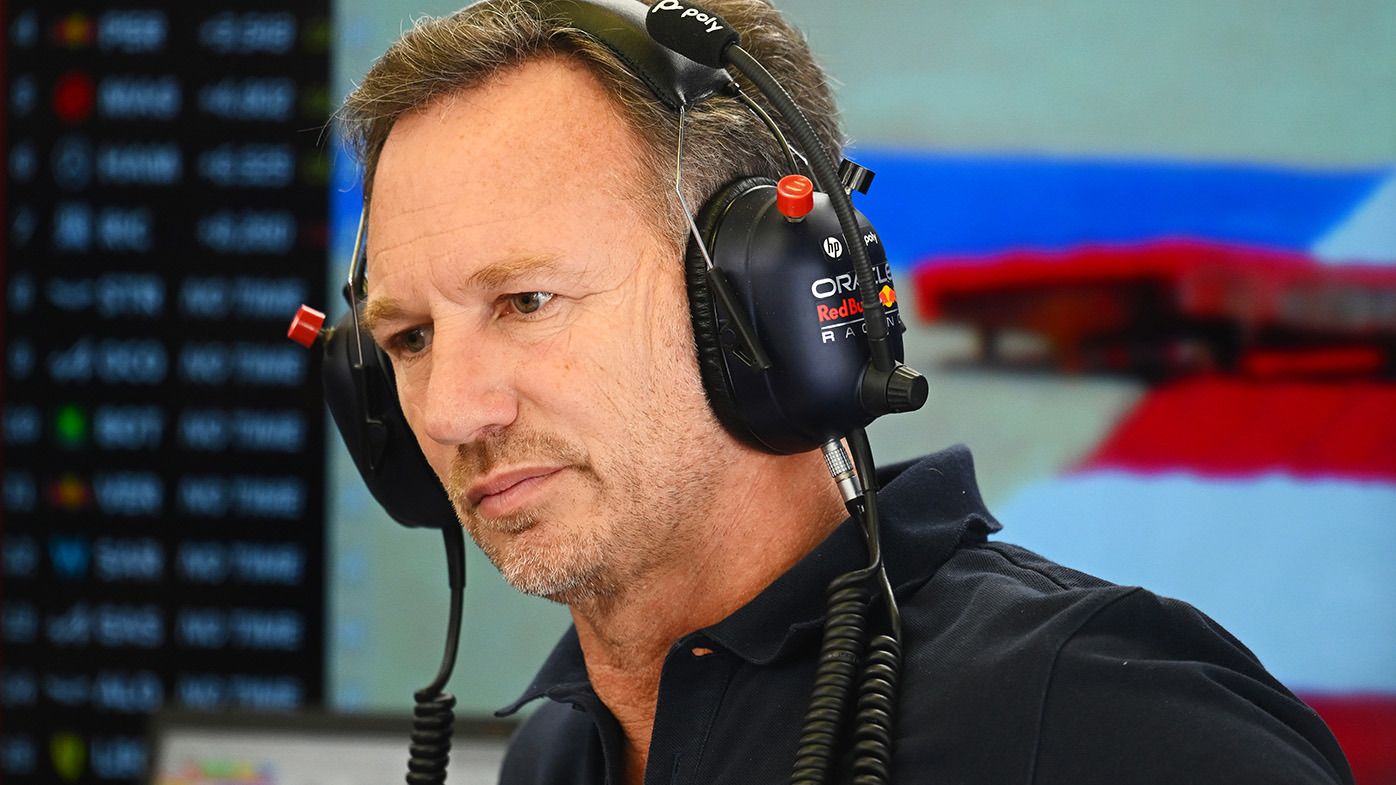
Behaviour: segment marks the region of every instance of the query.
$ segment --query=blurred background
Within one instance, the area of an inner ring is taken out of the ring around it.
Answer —
[[[869,194],[855,200],[881,232],[909,321],[908,360],[932,378],[926,409],[873,426],[879,461],[900,460],[963,441],[974,451],[982,490],[1007,539],[1104,578],[1188,600],[1222,623],[1331,724],[1363,785],[1396,784],[1396,84],[1396,5],[1384,1],[1207,3],[1070,0],[1047,4],[781,1],[836,81],[854,159],[878,173]],[[410,696],[436,673],[447,611],[440,538],[390,524],[365,491],[323,415],[316,358],[282,338],[286,322],[303,301],[336,315],[360,199],[355,173],[325,119],[356,79],[414,17],[455,10],[452,2],[114,3],[6,0],[3,7],[4,287],[4,502],[0,541],[0,777],[5,782],[142,782],[159,759],[169,782],[294,781],[295,764],[257,764],[259,743],[181,759],[150,740],[173,729],[225,739],[237,729],[375,739],[390,757],[384,777],[400,777]],[[463,715],[482,719],[518,695],[568,621],[564,609],[513,593],[472,546],[461,657],[451,685]],[[480,725],[482,772],[498,750]]]

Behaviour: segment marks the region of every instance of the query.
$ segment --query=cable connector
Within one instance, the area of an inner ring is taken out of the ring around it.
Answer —
[[[822,452],[831,475],[838,486],[845,503],[849,503],[863,495],[863,489],[854,471],[853,465],[840,440],[832,439],[822,444]]]

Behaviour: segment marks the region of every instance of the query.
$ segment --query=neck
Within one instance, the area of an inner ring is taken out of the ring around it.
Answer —
[[[625,595],[570,607],[594,689],[622,726],[627,742],[627,783],[642,783],[663,663],[671,645],[682,636],[722,620],[750,600],[820,543],[847,516],[838,491],[827,475],[822,456],[817,451],[793,456],[754,455],[738,469],[734,466],[725,487],[741,490],[723,497],[688,528],[701,534],[671,563],[661,565],[627,587]]]

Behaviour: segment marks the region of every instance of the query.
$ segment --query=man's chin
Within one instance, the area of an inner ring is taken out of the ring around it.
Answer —
[[[598,564],[581,564],[525,548],[496,556],[486,553],[508,583],[519,592],[567,605],[590,602],[613,593],[613,582],[605,579],[605,570]]]
[[[613,581],[607,579],[608,571],[604,564],[606,554],[587,551],[576,536],[566,536],[560,522],[535,513],[527,516],[512,516],[507,519],[473,519],[465,526],[468,532],[507,582],[520,592],[568,605],[593,600],[613,592]]]
[[[489,519],[474,515],[469,516],[459,515],[464,530],[503,575],[508,578],[505,565],[518,561],[516,553],[526,553],[538,547],[538,543],[528,541],[548,527],[537,515],[530,514],[525,516],[512,516],[502,519]]]

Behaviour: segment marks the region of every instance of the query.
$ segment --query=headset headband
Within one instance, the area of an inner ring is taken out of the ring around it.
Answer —
[[[657,44],[645,30],[647,6],[636,0],[547,0],[539,5],[545,18],[558,19],[609,49],[665,106],[676,112],[690,107],[714,95],[728,90],[734,81],[726,71],[700,64]]]

